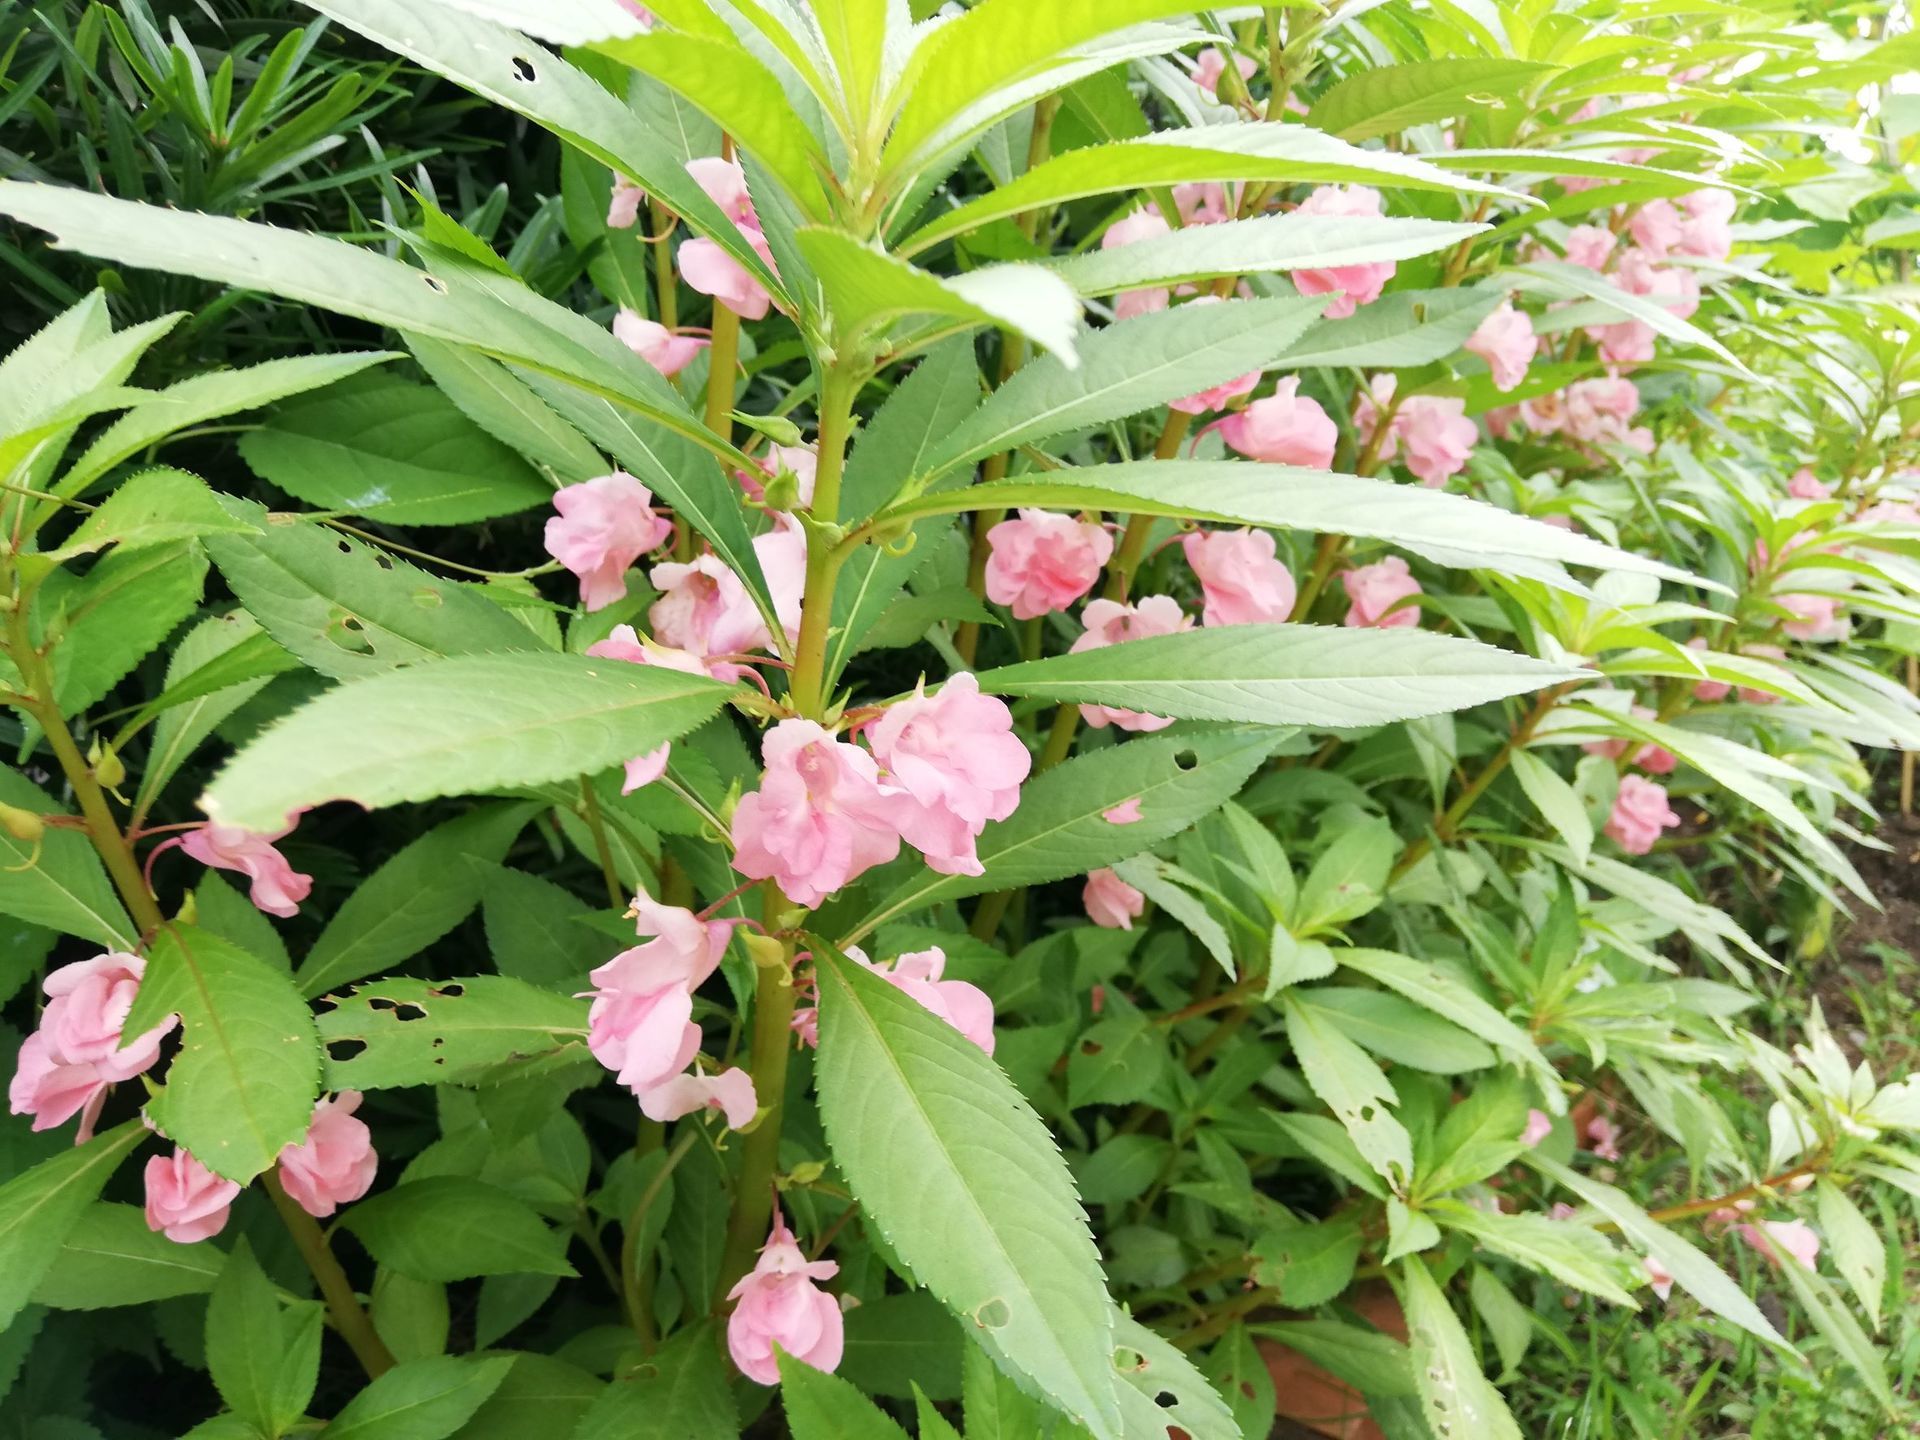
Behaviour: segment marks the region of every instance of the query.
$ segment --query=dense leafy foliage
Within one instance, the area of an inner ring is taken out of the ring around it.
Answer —
[[[1906,1312],[1920,1166],[1920,1084],[1876,1017],[1910,1012],[1911,960],[1839,1021],[1805,967],[1882,897],[1875,781],[1920,741],[1920,349],[1909,277],[1915,45],[1890,7],[1335,4],[1203,11],[1184,0],[334,0],[179,7],[67,0],[0,17],[0,252],[17,279],[0,373],[0,689],[14,764],[0,773],[0,985],[15,1059],[0,1184],[0,1431],[30,1437],[846,1436],[1250,1440],[1286,1419],[1406,1440],[1558,1434],[1882,1435],[1915,1423],[1920,1330]]]

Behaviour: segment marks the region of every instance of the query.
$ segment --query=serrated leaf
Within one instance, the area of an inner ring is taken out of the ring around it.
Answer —
[[[1476,1440],[1524,1440],[1500,1393],[1485,1378],[1471,1342],[1448,1301],[1421,1259],[1415,1257],[1402,1261],[1396,1273],[1409,1327],[1409,1351],[1423,1414],[1435,1435],[1472,1437]]]
[[[1885,1414],[1894,1415],[1899,1407],[1888,1380],[1884,1359],[1826,1278],[1788,1258],[1779,1268],[1814,1325],[1842,1361],[1858,1376]]]
[[[1620,1256],[1601,1233],[1589,1226],[1554,1220],[1540,1214],[1491,1213],[1454,1200],[1436,1200],[1426,1212],[1445,1227],[1468,1234],[1486,1248],[1575,1287],[1631,1309],[1639,1308],[1622,1284],[1623,1270]]]
[[[345,1405],[327,1425],[330,1440],[442,1440],[454,1434],[495,1391],[514,1362],[511,1356],[434,1356],[404,1362],[374,1379]]]
[[[1878,1329],[1887,1271],[1885,1242],[1849,1196],[1832,1181],[1824,1177],[1817,1182],[1815,1198],[1819,1227],[1827,1242],[1828,1254],[1862,1306],[1873,1328]]]
[[[1334,1022],[1352,1039],[1371,1052],[1393,1062],[1437,1074],[1456,1074],[1489,1068],[1498,1061],[1494,1050],[1462,1029],[1392,991],[1316,985],[1312,992],[1314,1003],[1333,1014]],[[1335,964],[1332,951],[1327,952],[1328,963]]]
[[[565,1237],[548,1229],[532,1207],[508,1191],[470,1179],[440,1176],[409,1181],[356,1204],[344,1213],[339,1225],[355,1234],[380,1264],[419,1280],[449,1282],[483,1275],[525,1273],[569,1277],[576,1273],[565,1259]]]
[[[1238,791],[1280,738],[1271,730],[1238,728],[1187,735],[1155,735],[1069,760],[1031,781],[1023,790],[1020,808],[1006,821],[989,826],[977,846],[984,872],[981,876],[944,876],[928,871],[910,877],[874,906],[844,941],[853,944],[879,924],[937,901],[998,889],[1038,885],[1108,865],[1141,852],[1189,826]],[[1117,826],[1103,818],[1104,812],[1135,796],[1141,800],[1141,821]]]
[[[1341,950],[1336,955],[1342,965],[1360,972],[1520,1059],[1540,1076],[1549,1105],[1560,1094],[1557,1077],[1530,1035],[1459,980],[1436,965],[1388,952],[1361,948]]]
[[[64,1151],[0,1183],[0,1328],[12,1324],[40,1281],[59,1256],[61,1244],[85,1216],[120,1163],[148,1137],[139,1120],[131,1120],[79,1146]]]
[[[299,1301],[283,1309],[274,1286],[261,1269],[244,1237],[229,1257],[214,1288],[207,1309],[206,1342],[207,1366],[218,1392],[229,1408],[268,1440],[283,1435],[301,1417],[314,1392],[318,1374],[322,1308],[318,1301]]]
[[[165,1091],[150,1103],[165,1133],[215,1174],[244,1184],[272,1164],[281,1149],[304,1139],[319,1090],[320,1051],[312,1013],[286,973],[206,930],[176,923],[163,928],[153,941],[139,991],[123,1025],[126,1036],[140,1035],[172,1013],[181,1016],[183,1044],[167,1070]]]
[[[1099,1436],[1118,1438],[1123,1428],[1112,1359],[1113,1309],[1073,1183],[1048,1130],[1009,1081],[980,1049],[898,990],[815,941],[822,1031],[815,1071],[822,1119],[835,1160],[887,1242],[921,1283],[941,1299],[1012,1374],[1021,1376]]]
[[[549,470],[561,484],[577,483],[609,473],[610,466],[601,454],[501,363],[466,348],[415,335],[404,335],[408,348],[442,393],[482,429],[535,464]]]
[[[731,690],[707,677],[565,654],[501,654],[429,661],[338,687],[306,705],[255,740],[222,771],[200,803],[209,817],[261,831],[277,829],[297,810],[334,800],[352,800],[367,807],[556,781],[609,768],[688,732],[714,714]]]
[[[211,1290],[227,1256],[215,1243],[182,1245],[149,1228],[142,1210],[134,1205],[98,1202],[88,1206],[66,1235],[50,1268],[33,1288],[33,1302],[57,1309],[84,1310],[152,1302]]]
[[[117,545],[120,553],[215,533],[256,531],[258,527],[226,511],[201,479],[181,470],[159,467],[135,474],[118,486],[107,500],[85,518],[54,555],[61,560]]]
[[[46,618],[48,632],[59,637],[51,655],[55,700],[64,714],[76,715],[96,704],[195,610],[203,595],[207,565],[199,547],[192,541],[168,541],[132,551],[105,555],[82,578],[62,569],[49,578],[41,590],[35,616]]]
[[[98,943],[110,949],[128,952],[137,949],[137,932],[89,840],[74,829],[48,827],[37,842],[22,841],[0,827],[0,912]],[[0,766],[0,802],[37,815],[59,814],[60,810],[44,792],[17,771]]]
[[[170,658],[160,700],[169,702],[159,713],[138,791],[143,809],[157,797],[182,766],[228,716],[262,690],[273,673],[296,667],[296,662],[270,638],[244,609],[203,619],[183,636]],[[229,685],[214,684],[227,673],[240,677]]]
[[[372,1089],[443,1082],[465,1078],[515,1060],[548,1056],[564,1047],[582,1047],[586,1031],[586,1003],[503,976],[480,976],[443,982],[396,976],[367,983],[338,998],[318,1019],[320,1037],[327,1051],[326,1076],[329,1089]]]
[[[1555,72],[1557,66],[1529,61],[1475,56],[1371,66],[1344,77],[1319,95],[1308,112],[1307,124],[1351,142],[1373,139],[1415,126],[1517,105],[1531,83]]]
[[[1544,761],[1523,749],[1515,749],[1509,752],[1510,765],[1521,788],[1557,837],[1565,843],[1579,865],[1585,865],[1595,837],[1592,821],[1581,798],[1570,783]]]
[[[847,1380],[823,1372],[780,1352],[778,1358],[782,1404],[793,1440],[907,1440],[906,1432]]]
[[[1312,1004],[1309,993],[1291,989],[1281,992],[1281,1003],[1290,1040],[1308,1084],[1338,1119],[1368,1164],[1398,1193],[1413,1174],[1412,1137],[1387,1107],[1398,1104],[1399,1096],[1378,1066],[1325,1013]]]

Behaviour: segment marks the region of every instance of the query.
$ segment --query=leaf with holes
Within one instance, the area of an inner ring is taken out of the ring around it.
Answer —
[[[117,487],[104,503],[92,511],[54,555],[61,560],[114,546],[121,553],[215,533],[257,532],[258,526],[228,511],[201,479],[182,470],[160,467],[136,473]]]
[[[323,694],[254,741],[222,771],[200,803],[209,817],[262,831],[279,828],[297,811],[333,800],[352,800],[367,807],[556,781],[609,768],[696,728],[720,708],[731,688],[706,677],[577,655],[503,654],[444,659],[370,677]]]
[[[1522,1440],[1521,1433],[1500,1394],[1486,1378],[1470,1340],[1447,1299],[1419,1256],[1402,1261],[1395,1272],[1409,1327],[1409,1348],[1423,1413],[1435,1435],[1470,1440]]]
[[[1280,994],[1288,1035],[1308,1084],[1335,1115],[1370,1166],[1398,1192],[1413,1169],[1411,1136],[1388,1108],[1400,1098],[1377,1064],[1339,1029],[1338,1025],[1296,988]]]
[[[325,1072],[328,1089],[377,1089],[475,1079],[512,1062],[546,1058],[564,1050],[584,1054],[587,1003],[500,975],[438,981],[395,976],[367,983],[336,999],[318,1018],[319,1037],[326,1053]]]
[[[143,979],[123,1030],[135,1037],[173,1013],[182,1017],[182,1047],[169,1066],[165,1090],[148,1103],[165,1133],[216,1174],[243,1184],[268,1167],[281,1149],[304,1138],[319,1090],[320,1051],[312,1014],[289,976],[266,962],[203,929],[177,924],[165,927],[154,940]]]
[[[1103,1440],[1117,1440],[1123,1429],[1112,1351],[1114,1312],[1072,1180],[1046,1127],[1006,1077],[980,1049],[902,992],[813,939],[820,996],[820,1043],[815,1069],[822,1118],[833,1155],[868,1215],[915,1277],[962,1319],[1009,1373],[1022,1377]]]

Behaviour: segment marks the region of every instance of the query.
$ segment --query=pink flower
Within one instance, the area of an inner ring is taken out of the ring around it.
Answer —
[[[830,1279],[839,1271],[835,1261],[808,1262],[776,1206],[771,1233],[752,1271],[730,1290],[728,1298],[737,1302],[727,1325],[728,1350],[742,1374],[762,1385],[777,1385],[779,1378],[774,1346],[796,1360],[830,1374],[840,1363],[844,1340],[842,1313],[833,1296],[813,1282]]]
[[[689,364],[710,342],[705,338],[680,335],[630,309],[621,307],[611,327],[614,336],[665,377],[672,377]]]
[[[1001,521],[987,532],[990,552],[985,571],[986,594],[995,603],[1009,605],[1015,618],[1025,620],[1067,608],[1090,590],[1113,551],[1112,537],[1103,527],[1039,509],[1020,509],[1016,518]]]
[[[145,1217],[149,1228],[178,1243],[194,1243],[218,1234],[227,1222],[232,1202],[239,1194],[242,1186],[214,1175],[185,1150],[177,1147],[171,1157],[153,1156],[145,1166]]]
[[[1629,423],[1640,407],[1639,391],[1630,379],[1614,376],[1580,381],[1568,387],[1562,397],[1562,423],[1568,434],[1578,441],[1631,443]]]
[[[122,1046],[122,1028],[136,996],[146,963],[143,958],[119,952],[111,952],[60,967],[47,974],[42,986],[49,999],[36,1030],[22,1045],[9,1092],[11,1113],[33,1115],[33,1131],[50,1129],[83,1112],[77,1143],[88,1140],[109,1086],[142,1074],[157,1061],[161,1041],[179,1021],[174,1015]]]
[[[1818,1234],[1805,1222],[1797,1219],[1786,1221],[1764,1221],[1757,1227],[1749,1223],[1738,1224],[1736,1231],[1742,1239],[1775,1265],[1781,1265],[1783,1254],[1807,1270],[1815,1269],[1821,1243]]]
[[[1220,182],[1191,182],[1173,186],[1173,197],[1183,222],[1188,225],[1221,223],[1238,212],[1243,190],[1241,184],[1235,184],[1231,192]]]
[[[968,982],[942,979],[946,962],[944,951],[937,947],[901,955],[886,964],[874,964],[857,947],[848,947],[844,953],[947,1023],[990,1056],[995,1048],[993,1005],[986,993]],[[803,1033],[811,1032],[817,1045],[817,1019],[804,1026]]]
[[[607,638],[588,646],[586,653],[590,656],[674,669],[683,673],[702,675],[708,673],[708,667],[700,657],[685,651],[655,644],[638,636],[631,625],[623,624],[614,627]],[[659,779],[665,772],[671,753],[670,741],[626,762],[622,794],[628,794]]]
[[[738,1130],[749,1124],[758,1112],[758,1101],[751,1075],[740,1067],[732,1067],[718,1074],[709,1076],[690,1072],[677,1075],[639,1093],[641,1112],[649,1119],[663,1124],[703,1109],[721,1112],[729,1129]]]
[[[734,656],[768,648],[772,642],[765,625],[739,577],[713,554],[704,553],[685,563],[673,562],[655,566],[650,573],[651,583],[662,595],[648,610],[652,633],[670,647],[700,657],[712,677],[725,681],[738,680],[747,666],[711,657]]]
[[[1112,249],[1170,234],[1172,228],[1155,207],[1150,205],[1129,215],[1107,228],[1101,239],[1102,249]],[[1114,298],[1115,317],[1123,320],[1147,313],[1166,310],[1172,295],[1167,287],[1150,287],[1122,292]]]
[[[1328,319],[1350,317],[1357,307],[1377,300],[1398,268],[1393,260],[1313,269],[1294,270],[1290,277],[1301,295],[1316,295],[1340,292],[1323,313]],[[1380,192],[1365,186],[1320,186],[1313,191],[1294,213],[1319,216],[1379,218],[1384,214]]]
[[[1256,400],[1215,423],[1226,445],[1240,454],[1259,461],[1324,470],[1331,468],[1338,439],[1338,427],[1315,400],[1297,395],[1299,379],[1291,376],[1279,381],[1272,396]]]
[[[1724,699],[1731,690],[1731,685],[1725,682],[1711,679],[1697,681],[1693,688],[1693,693],[1696,698],[1709,702],[1714,702]],[[1687,642],[1687,648],[1699,651],[1707,651],[1709,647],[1704,636],[1695,636]]]
[[[1648,853],[1663,829],[1679,825],[1682,818],[1670,808],[1667,792],[1661,785],[1634,775],[1626,775],[1621,778],[1611,814],[1604,828],[1604,833],[1613,839],[1629,854],[1640,855]]]
[[[1537,353],[1539,342],[1530,319],[1525,313],[1514,308],[1510,296],[1480,324],[1465,344],[1465,350],[1487,361],[1495,387],[1503,391],[1512,389],[1524,380],[1529,366]]]
[[[619,471],[562,488],[552,498],[557,515],[546,521],[545,551],[580,579],[583,604],[589,612],[605,608],[626,596],[625,571],[642,555],[661,546],[672,534],[672,524],[653,508],[653,493],[633,476]]]
[[[1143,818],[1141,811],[1141,797],[1135,796],[1102,812],[1102,818],[1108,823],[1116,825],[1125,825],[1137,823]]]
[[[1780,697],[1771,691],[1741,685],[1738,690],[1738,697],[1746,703],[1759,705],[1776,704]],[[1753,644],[1742,647],[1742,653],[1746,656],[1779,662],[1786,658],[1786,652],[1780,646],[1759,644]]]
[[[1664,1302],[1668,1300],[1675,1282],[1675,1278],[1660,1261],[1651,1256],[1644,1256],[1642,1260],[1642,1266],[1657,1297]]]
[[[752,542],[778,619],[790,643],[797,641],[804,595],[807,558],[806,533],[799,521],[788,513],[775,513],[773,517],[773,528],[755,537]]]
[[[1534,1108],[1529,1110],[1526,1124],[1520,1136],[1521,1143],[1528,1148],[1537,1147],[1552,1131],[1552,1119],[1544,1111]]]
[[[1851,632],[1850,619],[1842,613],[1843,602],[1839,597],[1823,594],[1792,593],[1774,595],[1774,600],[1793,615],[1793,619],[1784,625],[1784,632],[1793,638],[1808,641],[1823,641],[1845,639]]]
[[[619,954],[591,972],[594,1000],[588,1015],[590,1052],[638,1095],[686,1069],[699,1049],[700,1031],[691,1021],[692,993],[719,965],[735,922],[730,920],[705,921],[682,907],[661,905],[642,893],[634,899],[638,935],[652,938]]]
[[[788,719],[775,726],[763,739],[764,776],[760,788],[741,797],[733,818],[734,867],[752,879],[774,879],[789,900],[812,908],[867,870],[897,856],[901,837],[894,820],[893,792],[882,788],[874,758],[854,745],[838,740],[812,720]]]
[[[1347,627],[1404,628],[1418,626],[1419,612],[1417,605],[1399,603],[1423,594],[1419,581],[1411,576],[1407,562],[1399,556],[1388,556],[1377,562],[1342,572],[1341,579],[1351,602],[1342,623]]]
[[[1596,1116],[1587,1123],[1586,1132],[1588,1147],[1596,1158],[1607,1161],[1617,1161],[1622,1157],[1618,1145],[1618,1130],[1612,1121],[1603,1116]]]
[[[1737,198],[1730,192],[1717,189],[1702,189],[1681,197],[1680,204],[1687,214],[1674,248],[1680,253],[1717,262],[1727,260],[1733,244],[1730,223],[1737,208]]]
[[[616,172],[606,219],[608,228],[623,229],[632,228],[638,220],[640,206],[646,198],[646,191],[629,178]]]
[[[1603,271],[1617,243],[1617,238],[1611,230],[1598,225],[1580,225],[1569,231],[1566,241],[1565,259],[1570,263],[1597,271]]]
[[[279,1178],[288,1195],[316,1219],[331,1216],[339,1205],[363,1198],[372,1184],[378,1164],[368,1126],[354,1115],[362,1100],[360,1092],[348,1090],[318,1102],[304,1141],[284,1147],[278,1156]]]
[[[1819,481],[1810,467],[1803,466],[1795,472],[1790,481],[1788,491],[1790,497],[1803,500],[1819,500],[1829,498],[1833,495],[1833,488]]]
[[[1190,415],[1196,415],[1225,408],[1233,400],[1250,393],[1260,382],[1263,372],[1254,370],[1226,382],[1169,402],[1169,409]],[[1187,303],[1195,306],[1225,303],[1219,296],[1203,295]]]
[[[1645,203],[1635,212],[1628,226],[1634,244],[1651,258],[1662,259],[1679,243],[1682,235],[1682,219],[1679,211],[1670,200],[1656,199]]]
[[[953,676],[931,699],[925,695],[923,680],[912,698],[893,704],[867,732],[868,743],[894,792],[890,811],[902,837],[925,856],[930,867],[943,874],[983,874],[974,843],[988,822],[1008,819],[1019,803],[1020,786],[1031,769],[1031,756],[1024,742],[1013,732],[1011,714],[1003,700],[981,694],[975,675],[963,672]]]
[[[1217,95],[1219,82],[1226,68],[1226,56],[1218,47],[1209,46],[1199,54],[1192,79],[1199,88]],[[1237,54],[1234,58],[1235,67],[1243,81],[1250,79],[1257,69],[1256,63],[1249,57]]]
[[[1284,622],[1291,616],[1296,596],[1296,584],[1289,570],[1276,557],[1276,541],[1271,533],[1259,530],[1193,531],[1182,538],[1183,550],[1202,587],[1204,597],[1203,624],[1208,627]]]
[[[1083,612],[1084,633],[1069,648],[1073,654],[1114,644],[1171,634],[1191,628],[1192,622],[1173,598],[1163,595],[1150,595],[1131,605],[1106,599],[1091,601]],[[1111,724],[1128,731],[1143,733],[1161,730],[1172,724],[1172,719],[1094,704],[1080,706],[1083,721],[1098,729]]]
[[[296,916],[300,902],[310,894],[312,877],[296,872],[274,846],[295,828],[292,823],[269,835],[211,821],[183,835],[181,845],[186,854],[210,867],[245,873],[250,879],[249,899],[262,912],[285,918]]]
[[[1549,1208],[1547,1219],[1557,1222],[1562,1222],[1572,1219],[1578,1212],[1576,1207],[1565,1202],[1557,1202]]]
[[[716,242],[701,236],[682,242],[678,255],[682,276],[691,289],[710,296],[746,320],[763,319],[771,303],[769,293],[737,260]],[[771,250],[759,223],[742,169],[738,162],[711,155],[686,162],[688,172],[732,221],[769,270],[777,272]]]
[[[1448,478],[1463,469],[1479,437],[1476,425],[1464,416],[1465,402],[1462,398],[1416,395],[1403,401],[1393,420],[1392,430],[1404,447],[1403,464],[1430,489],[1443,486]]]
[[[1651,742],[1636,744],[1621,736],[1608,739],[1584,742],[1581,747],[1585,752],[1617,761],[1632,748],[1632,756],[1629,762],[1652,774],[1669,774],[1677,767],[1677,759],[1671,751]],[[1633,705],[1631,709],[1632,716],[1645,720],[1657,719],[1656,711],[1642,705]]]
[[[1111,868],[1098,868],[1087,875],[1082,897],[1085,910],[1094,924],[1106,928],[1132,930],[1132,921],[1143,913],[1145,900],[1143,893],[1119,878]]]
[[[765,481],[775,478],[783,471],[790,472],[795,478],[799,502],[804,506],[812,503],[818,468],[817,450],[811,445],[772,445],[767,455],[756,458],[757,472],[735,471],[736,477],[744,490],[755,500],[764,500]]]

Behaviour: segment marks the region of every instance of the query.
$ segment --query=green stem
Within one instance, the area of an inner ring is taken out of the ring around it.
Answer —
[[[262,1174],[262,1183],[318,1285],[336,1330],[353,1351],[369,1378],[376,1378],[393,1368],[396,1360],[376,1331],[316,1221],[286,1193],[274,1169]]]
[[[739,318],[731,309],[716,303],[712,319],[711,342],[708,353],[709,364],[704,421],[707,429],[731,445],[735,374],[738,366]]]
[[[758,968],[748,1063],[761,1113],[757,1126],[743,1137],[740,1168],[714,1304],[719,1305],[737,1280],[747,1271],[769,1228],[782,1127],[788,1063],[792,1047],[791,1024],[797,998],[792,979],[793,946],[784,942],[781,963]],[[769,919],[787,903],[776,887],[769,882],[767,900]]]
[[[651,1257],[638,1254],[638,1241],[650,1213],[677,1166],[701,1135],[697,1122],[689,1122],[656,1173],[641,1194],[623,1226],[619,1275],[621,1296],[631,1325],[646,1351],[651,1352],[658,1339],[652,1313],[652,1278]]]
[[[589,776],[581,775],[579,784],[582,801],[582,816],[592,835],[611,907],[617,911],[624,910],[627,904],[625,890],[618,873],[599,802]]]
[[[669,330],[675,329],[678,322],[676,277],[670,236],[677,220],[658,200],[651,200],[648,207],[655,273],[657,314],[658,323]]]
[[[825,662],[832,617],[834,587],[842,561],[838,547],[816,531],[809,539],[801,624],[789,686],[790,702],[800,714],[819,719],[825,708]],[[818,443],[819,458],[810,517],[823,526],[837,522],[840,487],[852,424],[852,409],[861,381],[849,366],[834,364],[822,383]]]

